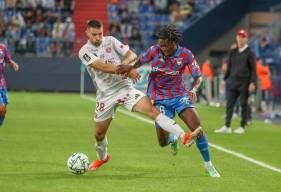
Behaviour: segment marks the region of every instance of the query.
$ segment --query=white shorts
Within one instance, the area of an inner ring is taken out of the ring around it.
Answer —
[[[95,113],[94,118],[95,122],[99,122],[104,121],[110,118],[114,118],[115,112],[118,105],[122,105],[123,106],[131,112],[134,106],[139,100],[145,96],[146,95],[142,92],[132,87],[124,87],[119,90],[115,93],[108,96],[101,97],[97,97]]]

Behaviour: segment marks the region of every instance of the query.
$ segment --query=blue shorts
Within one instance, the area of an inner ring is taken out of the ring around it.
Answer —
[[[184,110],[187,108],[194,108],[189,98],[190,97],[184,96],[182,97],[176,97],[172,99],[161,100],[157,100],[154,102],[154,106],[162,113],[166,115],[166,116],[170,118],[174,118],[177,112],[177,114],[179,114]]]
[[[4,105],[2,104],[7,105],[8,103],[8,94],[7,89],[0,89],[0,105]]]

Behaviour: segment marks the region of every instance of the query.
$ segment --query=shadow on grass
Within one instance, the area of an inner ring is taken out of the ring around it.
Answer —
[[[161,171],[155,169],[151,169],[138,167],[113,167],[115,168],[110,167],[106,167],[105,169],[88,172],[82,175],[75,175],[71,173],[66,169],[65,171],[59,171],[25,172],[2,173],[0,173],[0,179],[16,179],[23,178],[21,179],[44,180],[56,180],[60,179],[63,180],[82,180],[80,179],[87,180],[125,180],[148,179],[174,179],[179,180],[189,178],[199,177],[203,178],[208,176],[199,172],[193,173],[187,172],[182,174],[174,173],[169,173],[164,169]]]

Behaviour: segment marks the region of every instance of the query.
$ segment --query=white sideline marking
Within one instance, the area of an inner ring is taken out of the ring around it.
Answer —
[[[209,145],[214,148],[218,150],[234,156],[239,158],[250,162],[256,165],[263,167],[272,171],[281,173],[281,169],[278,168],[267,164],[261,161],[256,160],[241,153],[236,152],[225,148],[215,144],[209,142]],[[150,124],[154,125],[154,123],[153,121],[142,117],[135,114],[121,109],[116,109],[120,112],[124,114],[135,118]],[[95,99],[91,97],[83,95],[81,95],[82,98],[95,102]]]

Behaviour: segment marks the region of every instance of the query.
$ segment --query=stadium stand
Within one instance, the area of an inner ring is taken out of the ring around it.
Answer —
[[[184,30],[188,22],[192,21],[196,18],[198,18],[205,13],[210,10],[215,6],[219,4],[223,0],[194,0],[182,1],[160,0],[146,0],[142,1],[138,0],[134,1],[125,0],[119,1],[112,1],[109,5],[108,9],[110,26],[109,34],[115,36],[120,39],[125,43],[129,43],[133,49],[138,53],[142,50],[148,48],[154,40],[155,32],[163,25],[171,23],[175,24],[179,29]]]
[[[42,0],[38,1],[32,0],[8,0],[6,1],[1,1],[0,9],[0,35],[1,41],[8,45],[8,47],[11,53],[26,56],[30,55],[43,56],[70,56],[75,39],[74,24],[72,21],[72,16],[73,8],[71,0]]]

